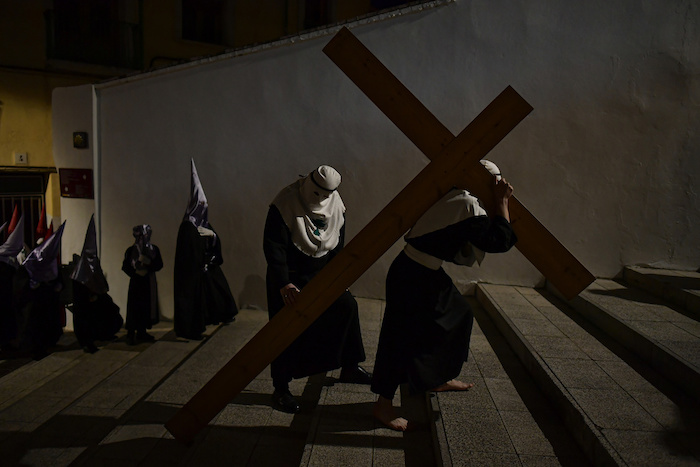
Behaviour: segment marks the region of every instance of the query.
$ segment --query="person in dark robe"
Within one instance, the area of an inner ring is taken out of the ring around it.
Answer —
[[[70,276],[73,288],[73,305],[72,310],[75,335],[80,345],[86,353],[94,353],[99,350],[95,341],[111,341],[116,339],[116,334],[121,328],[124,321],[119,312],[119,308],[108,294],[109,286],[103,273],[97,251],[97,239],[94,218],[93,214],[88,226],[82,251]]]
[[[26,322],[24,326],[25,339],[31,350],[32,356],[35,360],[39,360],[48,355],[48,349],[57,343],[63,332],[63,327],[60,317],[61,304],[60,299],[60,293],[64,286],[59,270],[57,260],[60,249],[61,240],[65,224],[65,221],[50,237],[38,246],[28,255],[23,264],[29,279],[23,293],[26,298]]]
[[[201,340],[207,325],[232,322],[237,314],[238,309],[221,266],[223,262],[221,240],[208,220],[208,203],[193,160],[191,160],[191,192],[187,210],[178,230],[174,270],[174,329],[177,336],[188,339]]]
[[[391,265],[386,278],[386,307],[379,338],[371,390],[379,396],[373,410],[374,417],[393,430],[405,431],[409,422],[396,414],[392,402],[395,392],[401,384],[408,382],[411,392],[438,391],[462,391],[470,389],[474,385],[456,380],[467,357],[474,316],[467,301],[458,291],[442,267],[443,261],[469,266],[484,259],[484,252],[495,253],[508,251],[518,240],[509,223],[508,200],[513,192],[512,186],[502,179],[498,169],[490,160],[481,162],[494,177],[493,194],[494,212],[489,216],[478,199],[464,190],[453,189],[425,213],[405,236],[406,246]]]
[[[122,269],[130,278],[128,291],[126,320],[125,327],[127,331],[127,341],[128,345],[134,345],[139,341],[151,342],[156,339],[146,331],[159,321],[159,311],[157,291],[156,272],[162,269],[163,263],[159,248],[150,241],[152,233],[151,225],[144,224],[133,227],[134,244],[125,251]]]
[[[14,287],[16,273],[20,265],[17,256],[23,249],[24,225],[24,217],[22,216],[16,227],[0,247],[0,348],[4,351],[10,351],[15,350],[18,345],[18,334],[16,314],[17,310],[17,304]],[[6,221],[0,229],[0,233],[4,232],[8,225]]]
[[[341,175],[330,166],[323,165],[281,190],[269,207],[264,231],[263,248],[267,264],[266,283],[268,310],[270,320],[286,305],[294,303],[297,295],[326,264],[343,248],[345,231],[345,207],[337,189],[341,181]],[[357,302],[349,291],[345,292],[271,364],[274,392],[272,397],[273,407],[284,412],[295,413],[301,408],[289,390],[290,380],[341,368],[340,380],[344,382],[366,384],[371,381],[371,374],[358,365],[366,359],[360,328]]]

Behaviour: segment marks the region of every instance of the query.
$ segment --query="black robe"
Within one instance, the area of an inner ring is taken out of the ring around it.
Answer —
[[[144,276],[137,274],[132,263],[132,259],[137,246],[132,244],[125,252],[122,269],[130,278],[127,300],[127,307],[125,328],[129,331],[145,331],[159,322],[159,311],[156,280],[155,273],[163,268],[162,258],[159,249],[156,245],[152,245],[155,254],[149,265],[145,266],[148,272]]]
[[[93,345],[95,341],[105,341],[112,340],[121,328],[124,322],[118,307],[107,293],[96,294],[83,284],[73,279],[73,304],[72,308],[74,329],[75,334],[81,347]]]
[[[458,376],[468,355],[470,336],[473,323],[473,316],[468,302],[459,292],[443,269],[434,270],[415,262],[402,251],[390,266],[386,281],[386,307],[379,339],[371,391],[391,400],[399,385],[408,382],[412,391],[424,391],[437,387]],[[452,261],[465,241],[488,253],[505,252],[513,246],[517,239],[509,223],[502,217],[475,216],[419,237],[408,239],[408,243],[418,250],[445,261]]]
[[[205,237],[200,235],[195,225],[185,219],[181,224],[178,233],[174,269],[174,328],[177,336],[189,339],[198,339],[205,330],[206,325],[231,322],[239,312],[236,303],[223,272],[220,267],[223,262],[220,238]]]
[[[0,345],[4,349],[10,348],[17,337],[16,304],[14,287],[16,268],[4,262],[0,262]]]
[[[273,383],[281,389],[293,378],[299,378],[344,367],[352,367],[365,360],[365,356],[360,327],[357,303],[349,291],[345,292],[271,364]],[[341,229],[339,243],[333,250],[318,259],[308,256],[295,247],[291,241],[291,233],[277,208],[273,204],[269,209],[264,232],[263,249],[268,264],[266,279],[268,309],[270,320],[285,306],[279,290],[291,282],[301,290],[343,247],[344,242],[345,226]]]
[[[63,324],[61,318],[62,306],[60,300],[60,292],[64,286],[60,276],[51,281],[38,283],[34,288],[31,284],[26,270],[22,266],[17,272],[15,279],[16,283],[17,326],[21,349],[30,351],[35,359],[40,359],[48,353],[48,349],[56,345],[63,332]]]

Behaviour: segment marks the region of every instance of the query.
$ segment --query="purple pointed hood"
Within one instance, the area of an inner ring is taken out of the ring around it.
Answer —
[[[49,238],[34,249],[28,256],[23,264],[29,275],[32,284],[52,281],[58,277],[58,263],[57,259],[60,251],[61,240],[65,224],[65,220],[61,225]]]
[[[208,203],[197,172],[193,159],[191,159],[191,191],[187,209],[184,219],[192,223],[197,227],[201,226],[208,227]]]
[[[86,286],[94,293],[98,294],[105,293],[109,290],[108,285],[103,273],[97,253],[97,243],[95,223],[93,214],[89,223],[85,238],[83,247],[80,258],[77,262],[70,277],[74,280],[81,283]]]
[[[7,239],[0,247],[0,262],[3,262],[17,268],[19,265],[16,258],[22,249],[24,244],[24,215],[23,213],[14,231],[9,235]],[[0,232],[8,225],[7,221],[0,230]]]

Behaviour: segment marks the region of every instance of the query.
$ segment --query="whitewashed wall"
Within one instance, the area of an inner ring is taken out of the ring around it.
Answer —
[[[536,109],[489,156],[515,186],[518,198],[598,277],[614,277],[626,264],[653,263],[696,269],[700,263],[700,214],[696,179],[700,172],[700,6],[691,0],[617,1],[459,1],[374,23],[350,25],[352,30],[455,135],[509,84]],[[337,168],[344,175],[340,191],[348,208],[349,240],[428,162],[321,51],[332,35],[322,35],[235,57],[223,57],[96,86],[101,174],[101,258],[115,301],[125,309],[127,278],[120,270],[124,251],[132,242],[131,227],[144,222],[153,225],[153,240],[163,251],[165,266],[158,276],[164,316],[172,316],[172,276],[176,235],[189,195],[189,160],[193,157],[210,204],[210,220],[223,239],[224,269],[239,305],[266,307],[264,295],[265,262],[261,246],[267,205],[279,189],[323,162]],[[478,280],[527,285],[542,284],[541,275],[516,251],[488,258],[482,269],[449,269],[460,284]],[[358,296],[383,297],[385,271],[401,245],[397,244],[350,289]],[[75,116],[67,95],[59,91],[54,102],[54,136],[72,127]],[[61,142],[55,144],[59,166],[64,149]],[[74,212],[62,207],[66,219]]]

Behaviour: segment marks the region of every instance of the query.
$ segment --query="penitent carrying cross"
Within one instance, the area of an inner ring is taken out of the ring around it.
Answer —
[[[509,86],[498,96],[456,137],[431,114],[347,28],[342,28],[323,50],[348,76],[431,161],[372,221],[351,240],[301,292],[294,304],[286,306],[272,319],[207,383],[164,425],[178,441],[188,443],[237,395],[310,325],[356,280],[400,238],[429,208],[455,186],[466,189],[481,199],[491,199],[492,176],[478,162],[533,110],[531,106]],[[511,223],[519,239],[516,246],[565,297],[573,298],[595,279],[521,203],[512,197],[509,204]]]

